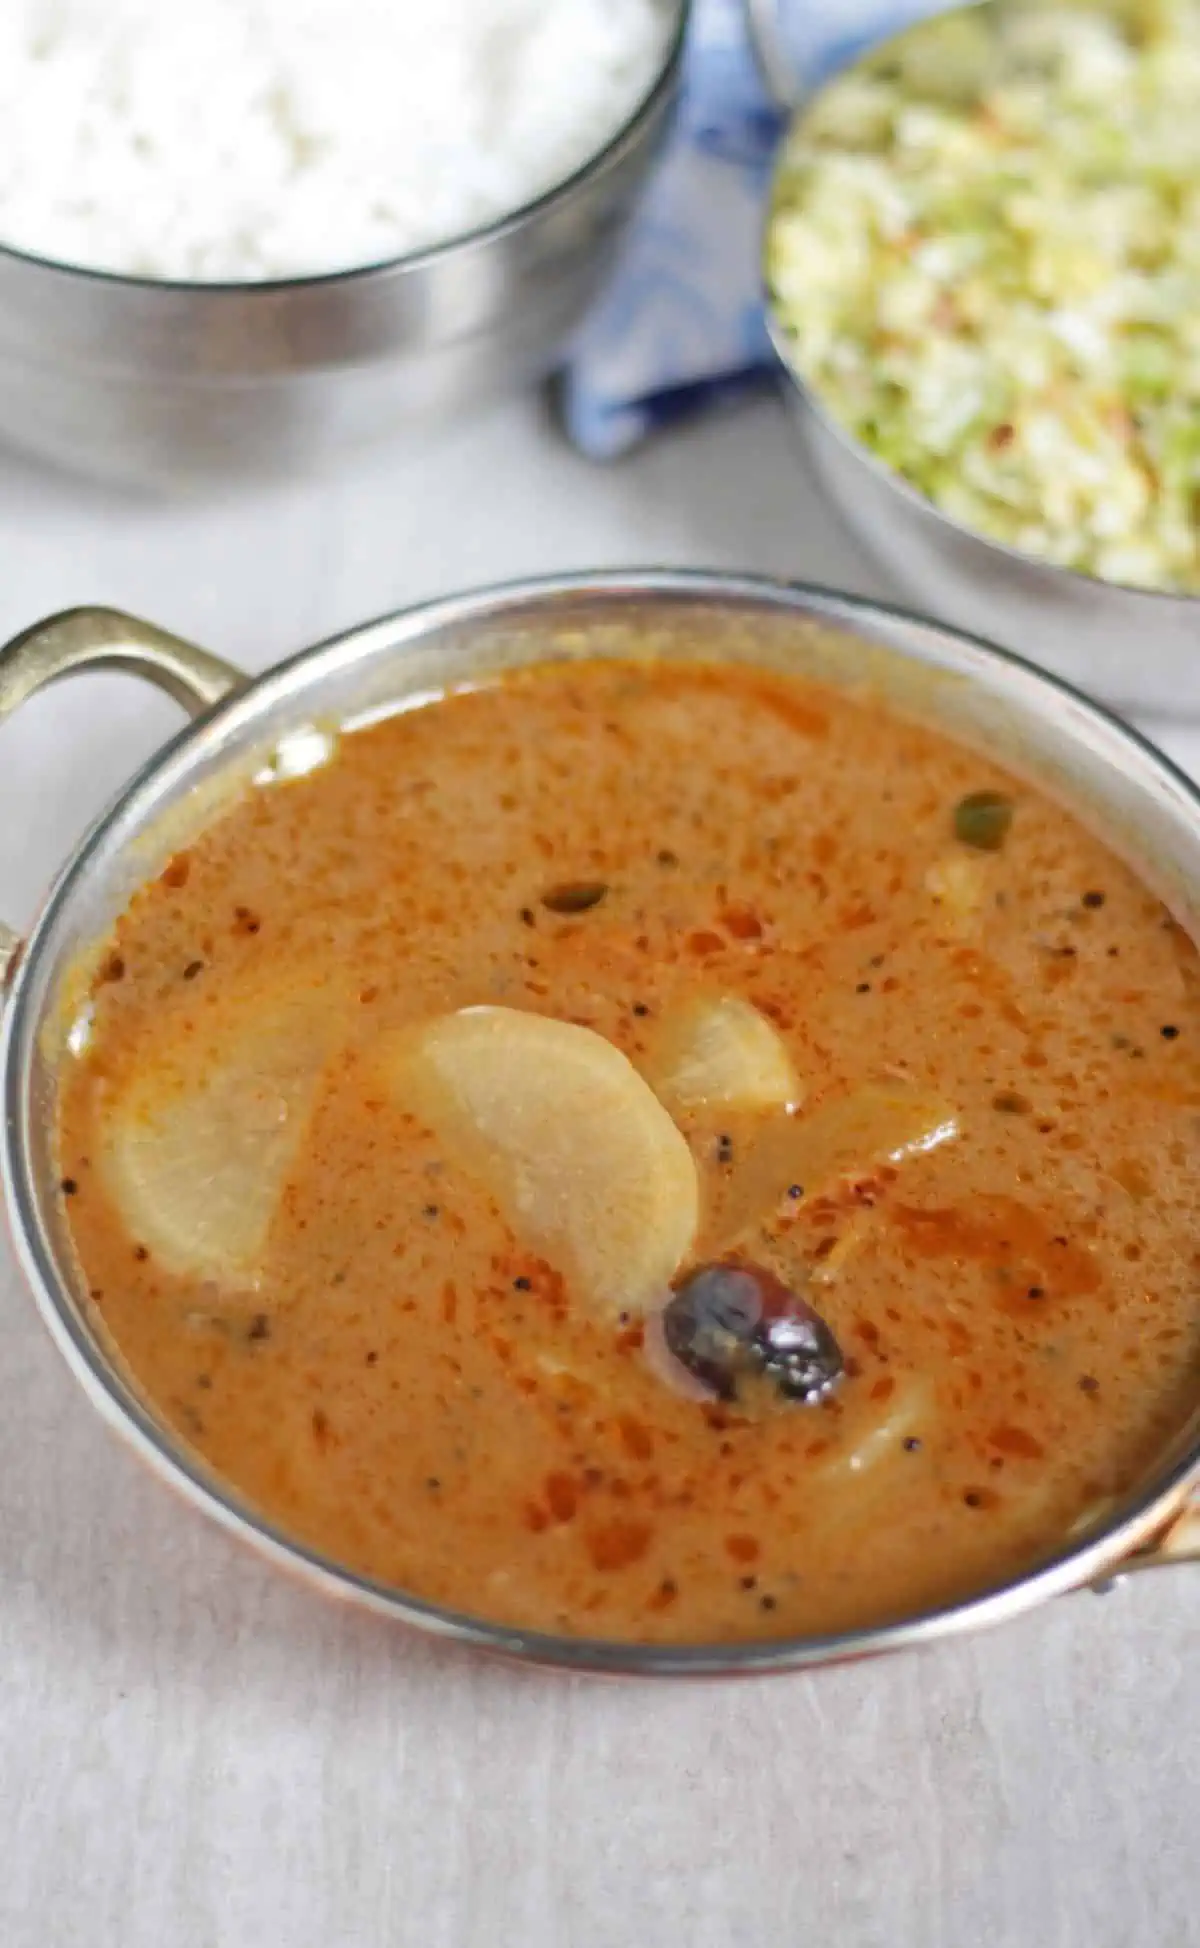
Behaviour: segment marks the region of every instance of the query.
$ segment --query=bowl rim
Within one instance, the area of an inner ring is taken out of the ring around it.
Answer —
[[[1065,578],[1099,593],[1153,602],[1184,615],[1200,606],[1200,588],[1193,592],[1153,588],[1107,578],[1045,558],[996,539],[952,515],[879,456],[835,414],[788,350],[788,337],[769,272],[769,252],[776,216],[779,188],[788,167],[788,152],[793,136],[827,91],[863,63],[871,60],[937,21],[1002,7],[1006,0],[961,0],[958,6],[945,9],[874,41],[790,106],[771,170],[761,232],[759,255],[760,291],[769,342],[783,373],[823,432],[853,458],[868,468],[880,485],[891,489],[917,513],[930,517],[963,541],[979,546],[1015,570],[1052,578]]]
[[[157,1420],[84,1324],[42,1221],[27,1131],[34,1123],[26,1084],[42,1017],[34,989],[47,941],[116,825],[129,822],[125,843],[144,825],[143,795],[174,768],[186,774],[193,745],[211,742],[290,695],[300,672],[318,676],[377,652],[396,656],[435,633],[498,620],[556,598],[675,599],[805,618],[870,639],[872,622],[915,629],[1010,670],[1051,702],[1068,701],[1180,794],[1195,823],[1200,856],[1200,787],[1139,731],[1078,689],[1005,648],[902,607],[801,582],[721,571],[636,569],[528,577],[430,601],[347,629],[271,666],[178,732],[142,765],[71,850],[43,904],[0,1008],[0,1185],[8,1207],[16,1256],[50,1336],[99,1415],[168,1486],[259,1554],[331,1595],[433,1635],[531,1664],[586,1673],[670,1678],[778,1673],[864,1658],[1007,1621],[1055,1595],[1120,1574],[1120,1563],[1162,1528],[1200,1471],[1200,1432],[1161,1462],[1092,1530],[1064,1542],[1015,1577],[911,1616],[832,1634],[672,1644],[568,1635],[524,1629],[439,1604],[338,1563],[257,1511]],[[889,651],[908,661],[909,652],[892,642]]]
[[[611,135],[567,174],[509,212],[445,239],[381,259],[324,271],[265,278],[195,280],[119,271],[58,258],[0,240],[0,266],[7,262],[58,276],[121,291],[195,297],[211,296],[276,297],[311,290],[322,290],[368,278],[434,270],[455,256],[487,247],[539,221],[619,160],[626,146],[655,115],[672,92],[684,49],[693,0],[665,0],[664,11],[669,11],[670,25],[663,52],[644,91]]]

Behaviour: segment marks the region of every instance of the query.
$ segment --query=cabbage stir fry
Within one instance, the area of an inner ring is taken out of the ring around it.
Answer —
[[[927,24],[895,41],[832,85],[793,130],[768,238],[768,277],[792,363],[839,422],[955,520],[1013,548],[1116,583],[1165,590],[1200,592],[1200,0],[1131,0],[1125,5],[1003,0]]]

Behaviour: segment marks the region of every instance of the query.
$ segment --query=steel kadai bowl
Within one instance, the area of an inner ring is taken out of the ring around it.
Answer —
[[[380,265],[283,281],[204,285],[94,272],[0,246],[0,440],[71,470],[132,485],[183,491],[320,469],[369,444],[423,428],[548,374],[599,291],[667,128],[677,100],[688,0],[657,0],[669,29],[662,63],[639,107],[604,147],[563,184],[480,231]]]
[[[143,884],[266,764],[287,771],[313,729],[375,716],[505,668],[582,655],[738,660],[810,673],[832,683],[859,684],[969,743],[985,744],[1106,831],[1191,928],[1200,925],[1200,794],[1160,754],[1098,706],[1014,656],[916,617],[825,591],[728,576],[657,572],[584,576],[519,584],[453,599],[363,626],[250,680],[221,661],[146,624],[106,610],[80,610],[48,620],[0,651],[0,720],[41,686],[87,668],[127,670],[166,690],[194,720],[131,781],[67,860],[27,940],[0,928],[3,1114],[0,1159],[16,1248],[42,1318],[90,1402],[145,1463],[222,1526],[318,1588],[421,1630],[537,1663],[599,1672],[673,1676],[783,1671],[912,1645],[1004,1619],[1079,1585],[1103,1585],[1131,1570],[1200,1555],[1200,1520],[1190,1492],[1200,1476],[1200,1382],[1196,1415],[1127,1501],[1027,1573],[960,1604],[879,1628],[832,1637],[674,1647],[533,1634],[448,1611],[351,1572],[290,1539],[215,1478],[133,1389],[82,1286],[62,1217],[54,1143],[57,1060],[52,1029],[70,970]]]

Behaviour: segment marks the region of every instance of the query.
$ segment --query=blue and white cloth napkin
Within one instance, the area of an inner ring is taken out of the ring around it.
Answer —
[[[678,123],[621,253],[612,282],[576,341],[563,381],[562,406],[567,433],[583,452],[597,459],[614,457],[688,410],[739,390],[771,362],[759,297],[761,234],[770,168],[786,116],[768,93],[749,33],[747,0],[694,0]],[[776,10],[780,48],[800,94],[806,92],[868,45],[947,4],[947,0],[779,0]]]

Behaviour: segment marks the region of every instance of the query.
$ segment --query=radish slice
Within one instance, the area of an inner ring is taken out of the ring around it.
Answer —
[[[728,1250],[753,1227],[775,1212],[789,1193],[794,1201],[828,1192],[839,1182],[862,1177],[884,1162],[895,1163],[938,1146],[958,1135],[958,1123],[952,1107],[936,1094],[899,1082],[865,1085],[806,1114],[773,1116],[748,1136],[737,1165],[716,1189],[710,1232],[721,1251]]]
[[[388,1038],[382,1057],[394,1099],[433,1131],[453,1164],[475,1178],[494,1197],[516,1237],[567,1275],[573,1291],[600,1317],[642,1311],[672,1279],[695,1237],[699,1208],[697,1172],[688,1144],[650,1089],[623,1054],[591,1029],[504,1007],[477,1007],[438,1017]]]
[[[738,997],[698,996],[664,1014],[641,1068],[652,1088],[668,1109],[677,1114],[710,1107],[738,1111],[772,1110],[793,1107],[800,1101],[801,1088],[786,1047],[774,1027],[750,1003]]]
[[[181,1005],[167,1011],[140,1051],[136,1071],[105,1111],[102,1154],[105,1179],[130,1232],[165,1269],[178,1276],[212,1281],[217,1289],[254,1287],[260,1275],[272,1220],[309,1126],[320,1079],[336,1030],[338,1009],[324,989],[263,991],[261,985],[236,998],[223,994],[220,1009]]]

